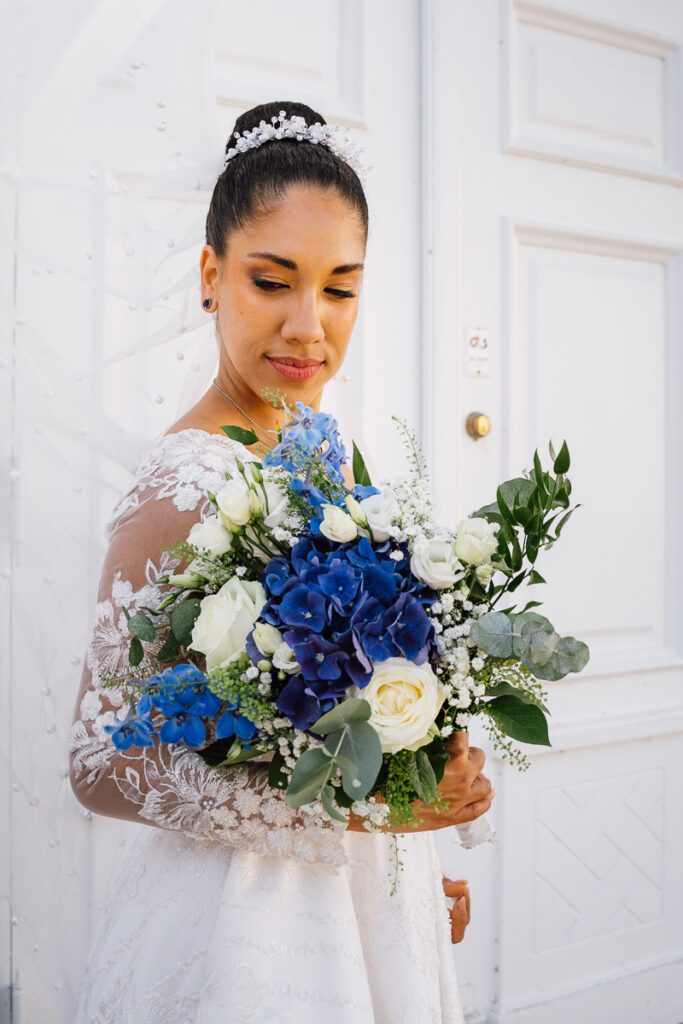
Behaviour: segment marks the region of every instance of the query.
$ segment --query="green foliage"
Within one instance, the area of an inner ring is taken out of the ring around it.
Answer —
[[[561,638],[548,619],[536,612],[508,613],[500,611],[491,611],[481,616],[471,624],[470,637],[488,654],[496,659],[516,658],[538,678],[547,679],[559,679],[571,672],[580,672],[589,659],[589,650],[586,644],[571,637]]]
[[[428,476],[428,471],[426,459],[417,438],[415,430],[402,418],[392,414],[391,418],[397,426],[411,469],[413,479],[420,479],[427,480]]]
[[[551,746],[548,736],[547,722],[542,710],[535,705],[524,701],[511,694],[506,694],[488,701],[485,705],[486,713],[494,718],[502,732],[514,739],[525,743]]]
[[[353,448],[352,465],[353,477],[356,484],[367,486],[372,486],[369,473],[362,455],[354,440],[353,442]]]
[[[331,800],[334,793],[327,792],[323,797],[322,791],[340,772],[343,790],[351,799],[363,799],[370,791],[376,780],[382,764],[382,752],[378,735],[368,721],[371,713],[370,705],[364,699],[352,698],[341,703],[318,719],[310,728],[313,733],[325,737],[324,745],[311,748],[300,755],[292,772],[285,799],[290,806],[297,807],[316,799]]]
[[[224,425],[220,427],[228,437],[246,446],[253,445],[259,441],[258,435],[253,430],[244,428],[234,425]]]

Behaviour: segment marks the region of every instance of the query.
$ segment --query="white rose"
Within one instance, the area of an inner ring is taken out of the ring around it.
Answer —
[[[391,535],[389,531],[393,520],[399,511],[397,502],[391,488],[386,486],[381,489],[380,493],[372,495],[360,501],[360,507],[366,518],[374,540],[380,542],[388,539]]]
[[[363,698],[369,702],[372,710],[369,721],[379,735],[382,751],[386,753],[395,753],[402,749],[415,750],[431,741],[436,731],[434,724],[437,715],[446,697],[446,692],[428,663],[417,665],[401,657],[395,657],[376,663],[369,683],[364,688],[350,687],[346,695]]]
[[[323,520],[320,526],[320,532],[330,540],[341,543],[347,542],[356,539],[358,532],[357,526],[352,517],[339,506],[328,504],[323,504]]]
[[[458,558],[463,562],[476,565],[488,559],[497,548],[497,540],[496,535],[499,528],[498,524],[489,522],[482,517],[470,517],[460,521],[457,528],[455,543],[455,552]]]
[[[416,578],[434,589],[443,589],[453,586],[462,573],[452,540],[427,539],[423,538],[415,543],[410,563],[411,571]]]
[[[254,510],[252,492],[244,478],[240,474],[227,481],[215,495],[220,516],[227,528],[234,531],[248,523],[252,517]]]
[[[218,556],[228,551],[232,545],[232,537],[218,515],[210,515],[204,521],[195,523],[192,527],[187,539],[189,543],[201,549],[207,549],[213,556]]]
[[[273,666],[278,669],[282,670],[289,674],[292,674],[300,671],[302,666],[297,662],[295,653],[287,643],[283,641],[274,652],[272,659]]]
[[[271,657],[283,641],[282,635],[280,631],[270,624],[263,622],[257,622],[254,628],[253,637],[254,642],[262,654],[267,657]]]
[[[216,594],[206,596],[201,602],[199,615],[194,624],[189,648],[205,655],[207,672],[215,667],[223,667],[245,650],[246,638],[266,601],[265,591],[258,581],[241,580],[237,577],[231,577]]]

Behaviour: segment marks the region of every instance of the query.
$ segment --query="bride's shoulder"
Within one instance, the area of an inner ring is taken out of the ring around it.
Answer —
[[[116,528],[144,507],[157,507],[158,502],[171,503],[178,512],[195,511],[201,502],[201,518],[212,509],[207,494],[218,490],[225,481],[226,472],[234,467],[236,458],[247,459],[249,455],[241,445],[223,433],[218,434],[200,427],[175,425],[146,444],[142,450],[132,484],[116,505],[105,527],[105,535],[110,538]]]

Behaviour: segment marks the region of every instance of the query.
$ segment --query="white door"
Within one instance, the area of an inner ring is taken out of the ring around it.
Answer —
[[[679,1024],[683,1017],[683,837],[681,812],[683,768],[683,555],[682,276],[683,228],[682,77],[683,5],[665,0],[565,0],[561,5],[511,0],[433,0],[423,6],[426,62],[423,71],[431,118],[425,142],[427,313],[423,422],[443,506],[458,518],[495,499],[495,485],[531,467],[534,448],[551,470],[548,440],[569,445],[575,510],[557,545],[536,563],[549,585],[524,588],[511,595],[518,607],[549,595],[542,608],[561,634],[583,639],[592,656],[582,674],[549,684],[551,748],[525,747],[533,766],[523,775],[488,753],[497,777],[493,816],[499,845],[459,856],[457,866],[471,880],[474,919],[466,941],[456,954],[472,1019],[521,1024],[604,1024]],[[490,433],[474,441],[465,430],[466,416],[475,411],[490,417]],[[466,354],[473,350],[486,359],[478,376]]]
[[[236,115],[258,103],[280,98],[306,101],[333,123],[348,126],[366,151],[371,222],[364,301],[345,370],[330,392],[329,407],[343,415],[346,437],[365,442],[387,476],[405,465],[389,411],[419,423],[420,189],[419,8],[417,2],[305,0],[187,4],[185,0],[146,0],[132,7],[101,2],[23,5],[0,41],[8,129],[2,133],[2,274],[2,361],[0,365],[2,476],[0,483],[0,611],[0,744],[2,749],[0,855],[0,1023],[70,1024],[87,953],[113,863],[136,829],[147,827],[94,816],[78,805],[68,789],[65,749],[105,544],[103,527],[117,499],[129,485],[141,442],[165,431],[176,418],[176,398],[194,352],[190,332],[205,318],[198,299],[186,310],[175,301],[175,287],[197,265],[209,192],[178,194],[160,179],[184,158],[218,161]],[[126,191],[151,176],[158,192],[137,211],[148,227],[140,235],[134,209],[123,208]]]

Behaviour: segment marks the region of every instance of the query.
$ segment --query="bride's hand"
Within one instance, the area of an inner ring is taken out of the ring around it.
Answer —
[[[445,750],[449,757],[442,779],[437,787],[440,796],[448,802],[449,806],[440,812],[418,800],[413,801],[410,805],[415,815],[416,821],[403,826],[380,826],[379,831],[405,833],[436,830],[474,820],[489,810],[495,792],[488,778],[481,773],[485,760],[485,752],[480,747],[470,747],[468,731],[461,730],[454,733],[445,741]],[[351,812],[348,827],[354,831],[367,831],[363,825],[363,820]]]
[[[469,886],[467,879],[452,880],[442,875],[442,884],[445,897],[453,897],[453,906],[448,908],[451,922],[451,940],[454,944],[462,941],[467,926],[471,919]]]

